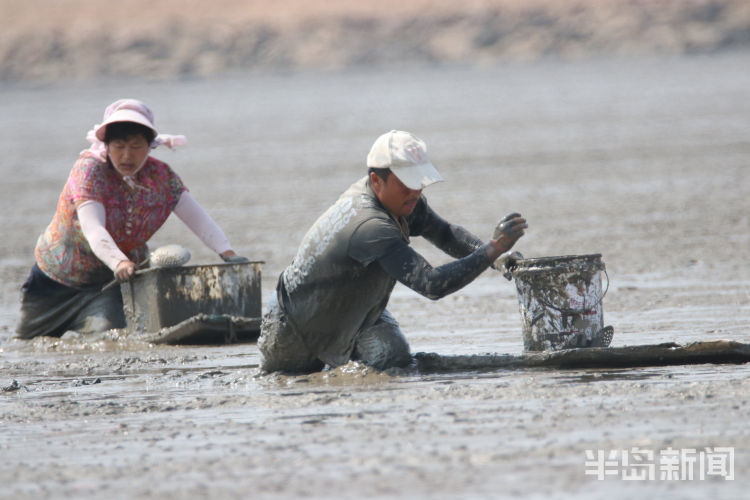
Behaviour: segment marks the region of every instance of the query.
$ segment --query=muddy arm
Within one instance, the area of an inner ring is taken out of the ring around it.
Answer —
[[[408,220],[412,236],[422,236],[450,256],[459,259],[467,256],[484,245],[483,241],[463,227],[449,223],[441,217],[427,204],[423,197]]]
[[[383,269],[391,276],[405,285],[426,297],[435,300],[439,299],[465,286],[472,281],[488,268],[491,262],[483,245],[467,256],[441,266],[434,268],[419,254],[404,242],[377,260]]]

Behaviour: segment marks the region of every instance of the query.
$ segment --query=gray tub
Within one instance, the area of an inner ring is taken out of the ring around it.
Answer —
[[[138,272],[132,280],[121,284],[128,333],[157,343],[223,343],[237,341],[256,340],[259,333],[261,310],[261,261],[239,264],[219,264],[150,269]]]

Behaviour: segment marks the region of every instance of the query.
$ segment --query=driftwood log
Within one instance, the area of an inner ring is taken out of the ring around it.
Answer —
[[[718,364],[742,364],[750,361],[750,344],[726,340],[697,341],[683,345],[672,343],[600,348],[582,348],[530,353],[518,355],[503,354],[453,355],[441,355],[434,353],[416,353],[415,357],[419,373],[444,373],[474,371],[488,371],[500,369],[545,368],[573,369],[578,368],[619,368],[713,363]]]
[[[257,340],[260,330],[261,318],[249,318],[224,314],[206,314],[200,313],[172,326],[162,328],[152,333],[132,333],[129,337],[145,342],[156,344],[182,344],[186,345],[201,344],[217,345],[251,341]]]

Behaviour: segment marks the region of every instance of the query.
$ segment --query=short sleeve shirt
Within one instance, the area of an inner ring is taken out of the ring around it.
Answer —
[[[135,178],[139,186],[134,189],[125,184],[109,164],[100,160],[88,152],[84,152],[74,166],[59,198],[56,212],[50,224],[38,239],[35,251],[35,258],[41,270],[53,279],[68,286],[78,287],[103,283],[112,279],[112,271],[96,257],[82,232],[77,215],[76,204],[88,200],[99,202],[104,206],[106,215],[106,229],[120,249],[134,262],[141,262],[148,254],[146,243],[168,218],[186,188],[177,174],[165,163],[150,157]]]

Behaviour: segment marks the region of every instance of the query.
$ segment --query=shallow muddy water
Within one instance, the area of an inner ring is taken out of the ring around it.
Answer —
[[[364,169],[365,154],[378,134],[393,128],[409,130],[426,140],[433,161],[448,181],[429,188],[425,193],[438,214],[488,238],[497,219],[514,210],[525,214],[531,228],[515,248],[527,257],[602,253],[611,284],[603,303],[605,323],[615,326],[613,346],[720,339],[749,342],[750,297],[750,55],[530,64],[480,69],[425,69],[375,73],[240,75],[214,80],[168,82],[83,82],[77,85],[0,87],[2,172],[0,267],[0,498],[174,498],[195,497],[231,498],[363,496],[425,498],[570,497],[585,498],[673,495],[683,498],[740,498],[750,478],[750,435],[744,418],[750,406],[749,365],[706,365],[606,370],[529,370],[433,375],[405,372],[383,374],[355,365],[305,377],[257,376],[258,354],[254,343],[209,347],[154,346],[112,337],[11,340],[18,313],[18,289],[32,264],[35,239],[50,220],[60,191],[88,129],[99,120],[105,106],[119,97],[140,97],[153,107],[159,131],[187,134],[190,144],[177,152],[157,150],[154,155],[169,162],[229,236],[239,254],[262,261],[264,302],[307,228]],[[398,285],[389,305],[415,351],[447,354],[520,353],[523,345],[515,285],[489,271],[468,287],[434,303]],[[734,479],[658,480],[633,481],[585,474],[586,450],[700,450],[733,447]],[[219,261],[175,220],[170,220],[152,241],[154,247],[174,242],[190,248],[193,264]],[[448,259],[417,238],[413,245],[435,265]]]

